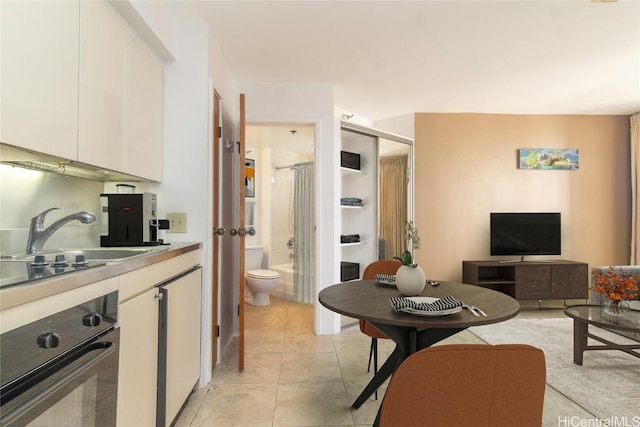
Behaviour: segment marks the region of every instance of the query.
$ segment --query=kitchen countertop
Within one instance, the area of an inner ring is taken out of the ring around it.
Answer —
[[[4,289],[0,291],[0,311],[43,298],[127,273],[153,264],[158,263],[201,248],[202,243],[171,243],[167,249],[162,251],[115,262],[108,262],[103,266],[63,275],[52,279],[30,282]],[[140,248],[151,249],[148,246]],[[131,246],[126,248],[133,249]]]

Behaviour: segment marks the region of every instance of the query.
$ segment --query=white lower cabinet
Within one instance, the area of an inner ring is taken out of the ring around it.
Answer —
[[[200,377],[200,356],[201,322],[200,318],[201,296],[201,268],[161,287],[164,297],[161,302],[161,320],[166,322],[166,328],[161,327],[161,333],[166,333],[165,337],[161,336],[160,357],[161,363],[159,375],[161,379],[159,385],[159,395],[161,396],[159,417],[164,418],[164,422],[159,422],[160,426],[170,426],[183,404],[187,399]]]
[[[156,421],[157,376],[158,348],[158,324],[159,292],[158,288],[153,288],[134,298],[119,304],[120,342],[117,411],[117,425],[122,427],[131,426],[154,426]]]
[[[201,285],[201,250],[196,250],[119,276],[119,303],[120,343],[117,408],[117,425],[121,427],[170,425],[198,381],[200,374]]]

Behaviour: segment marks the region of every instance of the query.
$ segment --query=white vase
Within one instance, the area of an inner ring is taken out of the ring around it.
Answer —
[[[605,297],[603,305],[605,312],[612,315],[618,316],[622,316],[628,312],[629,312],[630,308],[628,301],[623,300],[619,301],[610,299]]]
[[[425,275],[420,266],[412,267],[413,266],[402,265],[396,273],[396,285],[398,290],[405,296],[413,296],[420,295],[423,291],[425,287],[426,281]]]

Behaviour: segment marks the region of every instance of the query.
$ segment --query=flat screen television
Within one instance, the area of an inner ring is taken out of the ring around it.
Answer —
[[[525,255],[561,255],[561,218],[560,213],[490,213],[490,247],[491,255],[521,255],[523,260]]]

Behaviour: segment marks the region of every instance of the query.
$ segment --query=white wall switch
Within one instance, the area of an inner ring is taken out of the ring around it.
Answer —
[[[166,213],[166,219],[169,220],[170,227],[169,230],[170,233],[187,233],[187,213]]]

